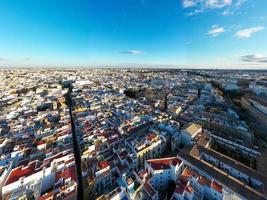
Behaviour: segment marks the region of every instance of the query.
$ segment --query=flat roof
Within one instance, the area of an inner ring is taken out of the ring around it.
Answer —
[[[188,125],[184,128],[183,127],[183,131],[184,131],[191,135],[191,136],[195,135],[198,130],[202,128],[202,126],[196,123],[191,123]]]
[[[145,161],[155,170],[156,170],[170,169],[172,164],[174,166],[179,165],[181,165],[179,164],[183,161],[181,160],[176,157],[170,157],[170,158],[154,159],[149,160]]]

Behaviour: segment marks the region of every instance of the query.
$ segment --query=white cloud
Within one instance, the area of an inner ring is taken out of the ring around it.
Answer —
[[[247,0],[182,0],[182,2],[183,8],[187,9],[191,9],[190,12],[187,13],[188,16],[190,16],[201,13],[207,10],[216,9],[225,8],[224,12],[221,14],[225,16],[228,15],[232,14]]]
[[[237,36],[235,37],[242,38],[247,38],[251,37],[252,34],[263,30],[266,28],[262,26],[257,26],[259,27],[255,27],[244,29],[237,31],[235,35]]]
[[[242,4],[246,2],[246,0],[237,0],[237,2],[235,4],[236,7],[240,7]]]
[[[185,8],[194,7],[197,3],[197,1],[193,0],[183,0],[183,7]]]
[[[230,5],[232,4],[232,0],[206,0],[206,1],[205,3],[207,8],[212,8],[210,9],[215,8],[221,8],[225,6]]]
[[[144,52],[139,50],[129,50],[125,51],[121,51],[120,53],[125,54],[137,55],[144,54]]]
[[[240,61],[244,62],[253,63],[267,63],[267,57],[262,55],[257,55],[251,54],[253,55],[245,55],[240,57]]]
[[[233,6],[226,7],[228,8],[222,12],[222,15],[225,16],[233,15],[241,6],[243,4],[247,1],[245,0],[237,0],[233,5]]]
[[[186,14],[188,16],[193,16],[203,12],[205,10],[203,9],[195,9],[195,10]]]
[[[182,3],[184,8],[200,7],[211,8],[220,8],[225,6],[230,5],[232,4],[232,0],[183,0]]]
[[[223,17],[224,16],[228,16],[233,14],[233,12],[228,8],[222,12]]]
[[[225,32],[225,31],[224,27],[221,27],[217,25],[213,25],[209,30],[207,33],[207,35],[212,36],[210,37],[215,37],[220,35],[221,33]]]

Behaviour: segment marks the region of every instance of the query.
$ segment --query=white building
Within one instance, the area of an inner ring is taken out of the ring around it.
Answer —
[[[55,182],[55,173],[63,169],[66,169],[70,167],[75,165],[73,155],[69,154],[61,157],[56,157],[52,159],[47,162],[42,163],[38,160],[30,162],[27,166],[20,166],[11,170],[6,179],[3,185],[2,190],[2,196],[3,200],[6,195],[10,195],[15,198],[22,196],[28,191],[32,191],[36,198],[40,196],[43,193],[47,191],[54,186]]]
[[[267,95],[267,88],[262,85],[258,85],[255,83],[253,83],[249,85],[249,87],[254,93],[258,95],[263,94]]]
[[[181,174],[183,165],[183,161],[175,157],[170,157],[172,158],[164,158],[158,159],[148,160],[145,162],[145,166],[148,171],[148,174],[152,176],[152,177],[149,181],[152,186],[158,191],[160,191],[164,190],[168,186],[168,182],[171,180],[175,182]]]
[[[181,142],[182,144],[186,144],[193,143],[193,139],[200,133],[202,132],[202,126],[198,124],[194,123],[191,123],[185,127],[181,130]]]

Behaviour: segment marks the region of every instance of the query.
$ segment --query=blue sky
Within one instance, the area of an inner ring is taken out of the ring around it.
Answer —
[[[0,66],[91,66],[108,65],[131,66],[136,63],[140,66],[164,66],[226,68],[267,68],[267,1],[263,0],[74,0],[0,0]]]

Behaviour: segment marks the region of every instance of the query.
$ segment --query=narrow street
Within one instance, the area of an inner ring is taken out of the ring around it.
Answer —
[[[66,96],[66,102],[69,108],[69,113],[71,121],[71,125],[73,144],[74,154],[76,166],[76,171],[78,179],[78,186],[77,199],[79,200],[83,200],[84,198],[83,193],[84,195],[83,181],[81,165],[81,157],[79,141],[77,139],[75,124],[72,112],[72,108],[73,104],[71,96],[72,88],[71,90],[72,86],[72,85],[69,86],[69,90]]]

